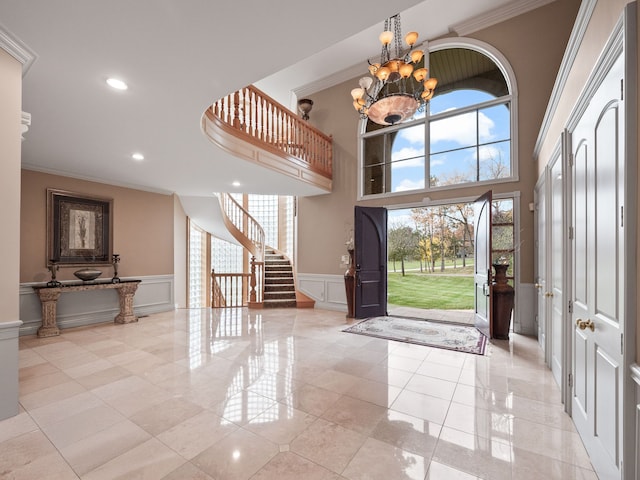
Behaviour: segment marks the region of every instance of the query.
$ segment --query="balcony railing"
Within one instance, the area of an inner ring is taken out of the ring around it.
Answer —
[[[203,129],[212,141],[234,153],[238,153],[228,139],[221,138],[219,133],[212,131],[208,120],[216,127],[257,147],[271,152],[288,163],[288,167],[276,166],[270,161],[268,166],[292,175],[299,179],[316,184],[324,189],[331,190],[332,168],[332,138],[312,126],[292,112],[253,86],[249,86],[220,99],[206,111],[203,121]]]

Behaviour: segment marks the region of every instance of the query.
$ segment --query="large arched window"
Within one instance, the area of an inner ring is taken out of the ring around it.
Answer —
[[[361,136],[361,196],[396,194],[401,192],[439,189],[516,180],[515,142],[512,134],[515,130],[515,81],[512,71],[504,58],[490,46],[478,41],[455,39],[431,43],[427,59],[430,72],[439,82],[433,98],[425,111],[417,113],[402,124],[384,127],[367,120]]]

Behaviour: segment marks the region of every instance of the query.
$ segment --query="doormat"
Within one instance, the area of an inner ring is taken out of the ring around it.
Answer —
[[[484,355],[487,340],[485,336],[473,326],[448,322],[387,316],[379,316],[366,319],[341,331],[385,339],[475,354]]]

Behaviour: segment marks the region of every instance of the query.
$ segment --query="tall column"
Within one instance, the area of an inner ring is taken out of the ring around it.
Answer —
[[[19,411],[18,402],[18,336],[21,323],[19,319],[20,245],[20,211],[22,102],[22,63],[14,55],[10,54],[4,44],[0,42],[0,141],[0,217],[3,233],[0,237],[0,248],[3,258],[0,282],[0,349],[0,420],[16,415]]]

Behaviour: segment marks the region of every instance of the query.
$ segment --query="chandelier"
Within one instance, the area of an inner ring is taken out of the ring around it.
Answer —
[[[382,44],[382,50],[379,63],[372,63],[368,59],[370,76],[362,77],[359,81],[359,87],[352,90],[353,106],[363,119],[367,118],[380,125],[393,125],[412,117],[416,111],[423,111],[427,102],[432,98],[438,79],[428,77],[428,69],[423,66],[424,51],[413,48],[418,38],[418,32],[408,32],[404,39],[408,47],[402,48],[401,35],[400,15],[396,14],[385,21],[384,30],[379,37]]]

